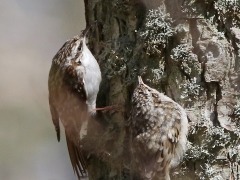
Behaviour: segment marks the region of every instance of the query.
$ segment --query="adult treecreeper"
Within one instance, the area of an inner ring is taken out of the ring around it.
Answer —
[[[70,157],[73,168],[79,178],[87,175],[87,167],[81,146],[81,140],[87,133],[87,125],[89,120],[96,112],[96,100],[101,80],[101,72],[98,63],[86,45],[86,35],[91,27],[82,30],[81,34],[74,37],[66,42],[53,58],[52,65],[50,70],[48,83],[49,91],[49,101],[52,118],[57,134],[58,141],[60,141],[60,131],[59,120],[61,121],[65,130],[66,138]]]

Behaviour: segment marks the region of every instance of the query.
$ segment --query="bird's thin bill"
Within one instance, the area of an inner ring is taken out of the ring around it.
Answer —
[[[85,28],[86,29],[82,31],[82,35],[85,36],[88,34],[89,30],[97,24],[97,21],[94,21],[94,22],[90,24],[90,25]]]
[[[138,83],[140,84],[144,84],[143,80],[142,80],[141,76],[138,76]]]

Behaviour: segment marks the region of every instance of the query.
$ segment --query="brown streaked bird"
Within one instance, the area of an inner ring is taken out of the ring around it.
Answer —
[[[86,45],[86,35],[90,27],[83,30],[81,34],[74,37],[66,42],[53,58],[48,80],[49,96],[49,101],[52,118],[57,134],[58,141],[60,141],[60,131],[59,120],[61,121],[65,130],[67,144],[70,158],[73,168],[79,179],[82,177],[87,176],[87,165],[84,158],[83,151],[81,147],[81,140],[87,133],[87,125],[90,118],[96,111],[96,100],[101,80],[101,74],[99,66],[96,60]]]
[[[140,76],[138,78],[139,84],[134,91],[132,99],[132,109],[129,120],[129,124],[131,133],[131,146],[133,162],[132,168],[135,175],[145,180],[170,180],[169,170],[178,164],[182,158],[186,149],[187,136],[188,132],[188,119],[185,110],[177,103],[168,97],[143,83],[143,82]]]

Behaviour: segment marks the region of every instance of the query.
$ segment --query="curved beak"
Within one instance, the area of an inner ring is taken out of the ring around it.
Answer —
[[[145,84],[144,83],[142,79],[141,76],[138,76],[138,81],[139,85],[141,84]]]
[[[97,21],[96,21],[92,23],[87,27],[86,28],[86,29],[82,31],[81,35],[84,37],[86,36],[91,28],[97,24]]]
[[[81,35],[84,37],[87,35],[91,27],[92,26],[87,26],[89,27],[85,27],[87,28],[81,32]]]

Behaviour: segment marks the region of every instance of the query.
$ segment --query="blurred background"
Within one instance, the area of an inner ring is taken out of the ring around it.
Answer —
[[[47,84],[48,74],[51,64],[51,60],[66,40],[71,38],[75,35],[79,34],[81,30],[85,28],[84,5],[82,0],[1,0],[0,3],[0,99],[0,180],[75,180],[77,179],[73,172],[68,155],[64,132],[61,132],[61,143],[57,142],[56,134],[51,120],[48,103],[48,95]]]

